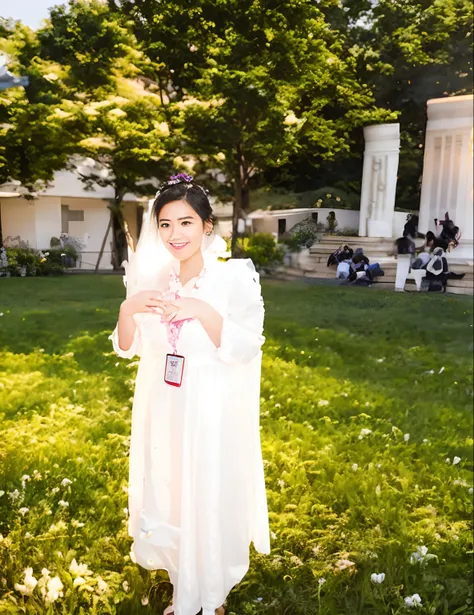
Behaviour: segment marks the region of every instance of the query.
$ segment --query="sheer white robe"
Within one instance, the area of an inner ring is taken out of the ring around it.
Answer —
[[[134,316],[137,326],[134,342],[128,351],[120,350],[116,328],[111,337],[115,351],[124,359],[140,355],[132,415],[129,485],[129,534],[134,538],[133,549],[138,564],[147,569],[167,569],[174,588],[175,615],[196,615],[203,607],[203,615],[214,615],[214,610],[223,604],[230,590],[243,579],[249,567],[249,546],[251,541],[260,553],[270,553],[268,515],[260,437],[259,414],[261,353],[264,310],[259,280],[251,261],[232,260],[208,265],[197,289],[191,283],[183,288],[175,278],[176,289],[182,297],[193,296],[211,304],[223,317],[221,345],[216,348],[198,321],[184,323],[176,350],[186,359],[182,387],[177,389],[164,383],[165,358],[172,350],[168,342],[166,328],[158,314],[139,314]],[[167,274],[162,289],[166,291],[170,278]]]

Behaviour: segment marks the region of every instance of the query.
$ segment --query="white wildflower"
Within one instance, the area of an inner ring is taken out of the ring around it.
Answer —
[[[68,486],[68,485],[72,484],[72,481],[70,479],[66,478],[65,478],[61,481],[61,485],[64,487]]]
[[[29,512],[29,508],[25,507],[21,507],[23,508],[20,508],[18,512],[23,516],[28,512]]]
[[[417,547],[416,552],[412,553],[410,557],[410,563],[413,564],[419,563],[422,565],[428,562],[429,560],[438,558],[437,556],[428,552],[428,548],[425,545]]]
[[[322,399],[318,401],[318,406],[321,407],[325,407],[329,405],[329,401],[327,400]]]
[[[372,583],[376,584],[380,584],[384,582],[385,578],[385,573],[379,573],[381,574],[374,573],[371,575],[371,579]]]
[[[69,507],[69,503],[67,501],[61,500],[57,503],[61,506],[65,508],[68,507]]]
[[[144,595],[141,599],[141,603],[143,606],[147,606],[149,604],[149,600],[148,596]]]
[[[77,587],[86,583],[86,581],[83,577],[79,576],[75,578],[73,583],[73,587]]]
[[[92,575],[92,571],[88,570],[88,565],[84,563],[82,564],[78,564],[76,560],[77,559],[73,559],[70,565],[69,570],[71,572],[72,576],[77,577],[81,576],[83,577]]]
[[[352,469],[354,472],[358,470],[358,465],[359,464],[355,463],[352,465]]]
[[[408,442],[410,438],[410,434],[409,433],[405,433],[407,434],[404,434],[404,438],[405,442]]]
[[[97,589],[99,593],[104,593],[108,591],[108,584],[99,576],[97,579]]]
[[[446,464],[448,464],[448,466],[451,462],[450,458],[448,458],[450,457],[446,458]]]
[[[461,458],[457,456],[456,455],[453,459],[453,460],[452,464],[455,465],[459,464],[461,460]]]
[[[324,578],[319,578],[318,582],[319,586],[321,586],[325,584],[326,583],[326,579]]]
[[[14,586],[16,590],[20,592],[23,595],[31,595],[36,586],[38,582],[36,578],[33,575],[33,568],[29,567],[24,570],[24,583],[20,584],[16,583]]]
[[[20,494],[18,490],[18,489],[13,490],[15,491],[9,492],[9,496],[12,501],[16,501],[18,498]]]
[[[278,481],[278,485],[281,489],[282,488],[285,486],[285,481],[281,479],[279,479]]]
[[[414,608],[421,607],[422,605],[421,596],[420,598],[419,594],[415,594],[413,595],[405,598],[405,606],[408,608]]]
[[[48,592],[45,598],[46,603],[49,604],[57,600],[58,598],[63,596],[62,588],[63,590],[63,585],[59,577],[56,577],[49,579],[47,585]]]
[[[362,428],[360,433],[358,437],[359,440],[361,440],[366,436],[370,436],[368,435],[372,434],[372,430],[366,428]]]
[[[122,586],[125,592],[128,592],[129,590],[129,583],[126,581],[125,580],[122,584]]]

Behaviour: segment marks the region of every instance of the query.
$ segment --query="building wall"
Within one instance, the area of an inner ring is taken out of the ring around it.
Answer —
[[[6,198],[1,200],[1,208],[2,230],[3,238],[10,236],[14,237],[19,235],[21,239],[28,242],[30,247],[36,248],[36,227],[34,202],[21,198]]]
[[[61,229],[61,199],[58,197],[49,197],[43,196],[34,201],[34,210],[36,230],[36,238],[35,247],[44,251],[50,247],[50,241],[53,236],[59,237]]]

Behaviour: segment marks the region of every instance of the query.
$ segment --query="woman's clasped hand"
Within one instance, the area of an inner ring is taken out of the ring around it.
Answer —
[[[142,291],[132,296],[124,301],[121,309],[124,314],[132,315],[136,313],[155,313],[161,316],[163,321],[172,322],[181,320],[196,319],[200,319],[203,315],[206,309],[207,305],[204,301],[190,297],[178,298],[171,298],[167,294],[156,291]]]

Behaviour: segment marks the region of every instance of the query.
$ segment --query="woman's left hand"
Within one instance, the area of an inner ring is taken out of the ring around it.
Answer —
[[[165,306],[162,316],[162,320],[169,322],[173,322],[190,319],[201,319],[207,308],[208,304],[201,300],[189,297],[188,297],[178,299],[164,302]]]

